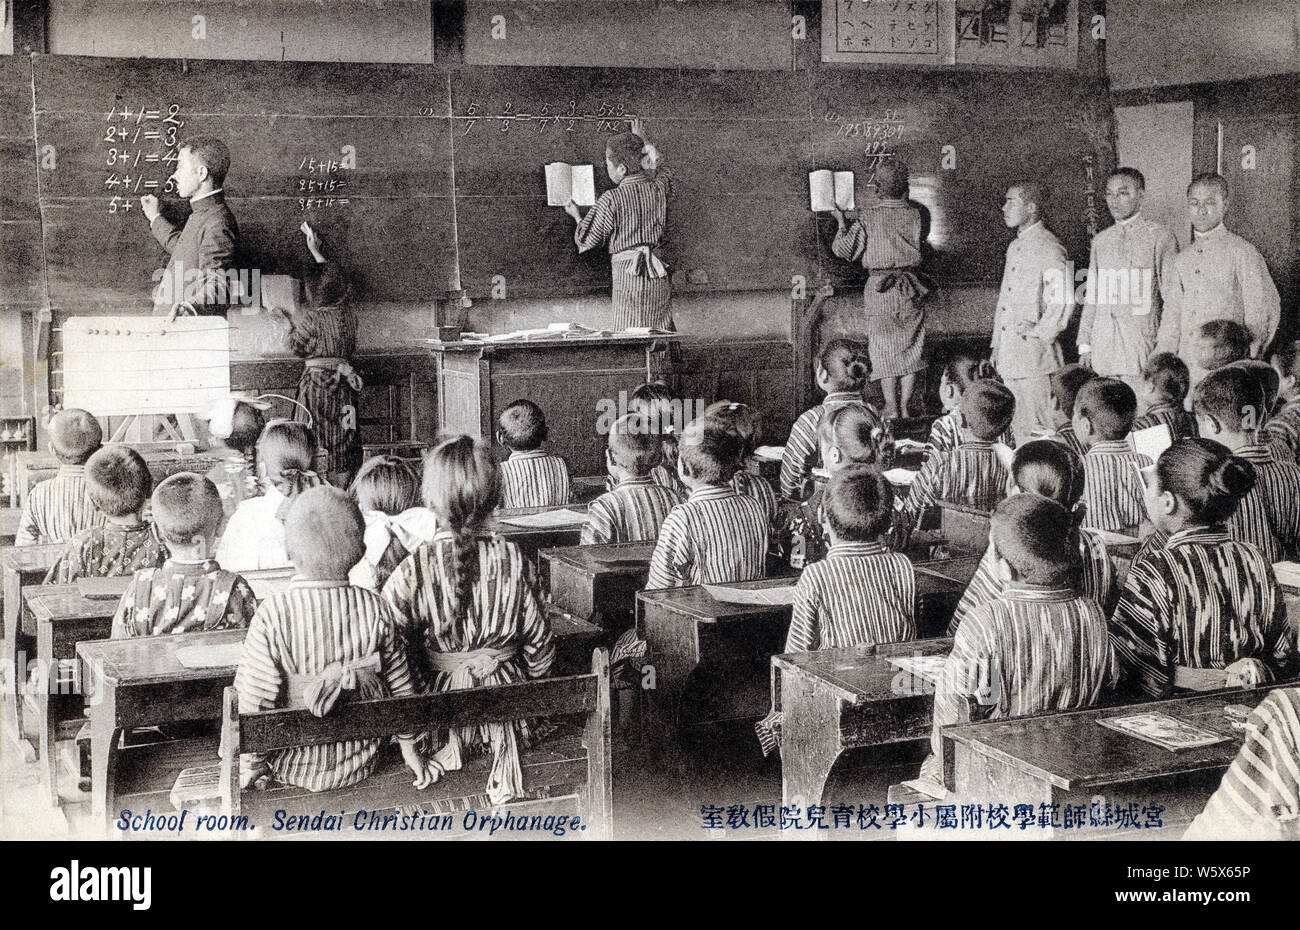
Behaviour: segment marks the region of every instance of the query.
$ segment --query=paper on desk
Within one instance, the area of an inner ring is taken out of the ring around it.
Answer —
[[[918,470],[899,468],[893,468],[882,472],[883,476],[893,485],[900,486],[909,486],[914,480],[919,472]]]
[[[705,584],[704,589],[716,600],[729,603],[764,606],[786,606],[794,604],[795,586],[792,582],[788,585],[756,588],[743,588],[726,585]]]
[[[1300,563],[1288,561],[1283,561],[1274,564],[1275,575],[1279,584],[1294,588],[1300,588]]]
[[[1193,725],[1164,713],[1151,712],[1103,719],[1096,721],[1102,726],[1172,751],[1178,751],[1206,746],[1228,741],[1229,737],[1210,730]]]
[[[763,445],[755,448],[752,454],[756,458],[771,461],[778,462],[782,461],[784,454],[784,446]]]
[[[890,664],[907,672],[912,676],[929,684],[937,686],[947,658],[945,654],[889,657],[887,660]]]
[[[242,642],[188,646],[178,648],[175,653],[178,663],[188,669],[217,668],[233,668],[238,666],[243,646]]]
[[[548,510],[530,514],[499,517],[500,522],[514,526],[519,526],[531,528],[546,528],[567,527],[581,524],[586,521],[586,514],[566,508],[555,510]]]

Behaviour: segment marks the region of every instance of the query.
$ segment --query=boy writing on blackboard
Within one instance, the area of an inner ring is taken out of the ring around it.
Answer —
[[[182,227],[178,227],[160,214],[158,197],[151,195],[140,197],[140,206],[155,238],[171,257],[153,294],[155,315],[166,315],[187,304],[197,312],[219,313],[234,295],[228,294],[226,270],[233,267],[239,232],[233,215],[224,200],[223,184],[230,165],[230,154],[222,140],[206,136],[198,136],[181,143],[176,169],[171,178],[179,195],[189,200],[191,212]]]
[[[640,120],[631,120],[631,130],[608,138],[606,149],[606,169],[616,187],[602,194],[584,218],[571,198],[564,209],[578,223],[574,239],[580,253],[607,244],[612,266],[612,292],[615,331],[641,326],[664,331],[675,330],[671,314],[671,285],[665,265],[656,253],[663,233],[672,178],[671,169],[660,166],[660,156],[655,146],[645,141]]]

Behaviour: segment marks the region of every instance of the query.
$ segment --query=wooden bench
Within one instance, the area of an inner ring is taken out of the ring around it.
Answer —
[[[1031,804],[1037,812],[1040,804],[1088,804],[1100,795],[1111,805],[1159,805],[1165,809],[1163,833],[1182,830],[1200,812],[1241,747],[1244,731],[1233,728],[1223,710],[1229,703],[1255,707],[1273,688],[1293,686],[1294,682],[1247,690],[1225,690],[1138,704],[1107,706],[945,727],[942,735],[944,747],[944,784],[950,793],[942,804]],[[1154,711],[1228,737],[1226,741],[1203,747],[1172,751],[1100,725],[1098,720]],[[1022,831],[1034,838],[1098,837],[1097,831],[1037,829]],[[1148,839],[1158,834],[1149,830],[1111,830],[1104,834],[1115,838]],[[978,838],[967,832],[951,831],[960,839]],[[1013,828],[996,836],[1021,833]]]
[[[585,826],[580,835],[588,839],[612,839],[612,792],[609,657],[603,649],[594,651],[590,673],[435,694],[344,703],[322,718],[304,709],[280,709],[243,715],[234,687],[224,690],[218,789],[221,814],[233,819],[247,817],[260,837],[276,836],[267,828],[279,811],[288,817],[313,815],[326,808],[346,811],[355,832],[358,814],[365,819],[430,808],[440,815],[495,809],[485,794],[491,753],[478,755],[425,790],[412,788],[411,774],[396,752],[381,753],[380,770],[355,786],[320,793],[280,784],[267,790],[240,790],[238,761],[241,753],[267,753],[287,748],[350,740],[385,738],[396,732],[420,732],[445,727],[506,722],[536,717],[573,722],[520,754],[525,796],[504,806],[518,816],[577,815]],[[428,837],[428,833],[379,832],[371,835],[390,839]],[[465,821],[449,816],[450,826],[464,828]],[[322,838],[320,833],[307,833],[307,838]]]

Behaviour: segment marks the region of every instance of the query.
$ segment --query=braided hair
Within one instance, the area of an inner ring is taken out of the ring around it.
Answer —
[[[480,567],[478,531],[500,502],[499,472],[486,445],[462,435],[449,439],[432,449],[425,457],[422,491],[425,503],[437,516],[440,526],[452,534],[451,549],[454,579],[451,607],[457,619],[463,622],[468,617],[472,604],[474,587],[479,578]]]

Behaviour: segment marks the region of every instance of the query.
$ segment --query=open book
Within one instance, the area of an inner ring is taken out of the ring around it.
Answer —
[[[548,206],[565,206],[570,199],[580,206],[592,206],[595,202],[594,179],[594,170],[592,165],[571,165],[562,161],[545,164]]]
[[[545,510],[529,514],[509,515],[498,517],[501,523],[513,526],[542,529],[579,526],[586,522],[586,513],[566,508],[552,510]]]
[[[1132,432],[1132,442],[1135,451],[1150,458],[1153,462],[1157,461],[1162,453],[1172,445],[1172,435],[1168,424],[1158,424],[1151,427]]]
[[[826,169],[820,169],[809,173],[810,199],[810,207],[815,212],[830,212],[834,206],[844,211],[854,209],[854,174],[850,171],[840,171],[836,172]]]
[[[705,584],[704,587],[708,594],[716,600],[728,603],[763,606],[786,606],[794,604],[795,590],[794,578],[790,584],[772,587],[748,587],[744,588],[721,584]]]

